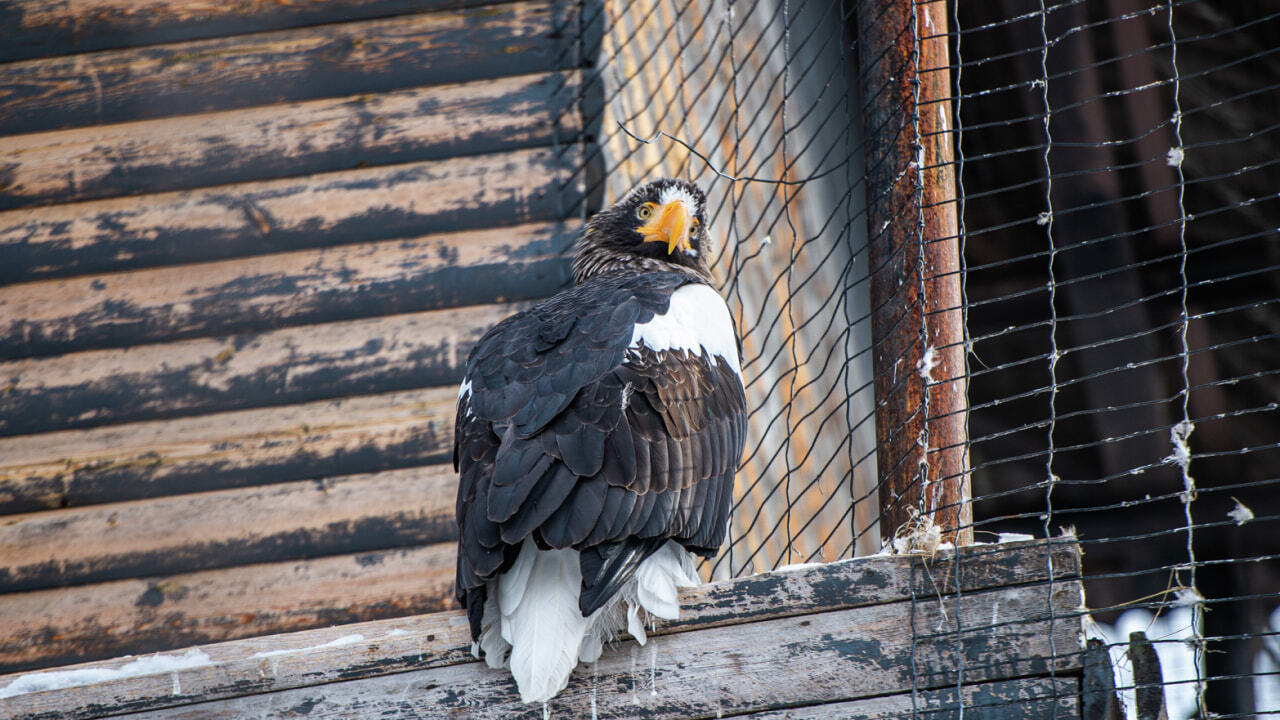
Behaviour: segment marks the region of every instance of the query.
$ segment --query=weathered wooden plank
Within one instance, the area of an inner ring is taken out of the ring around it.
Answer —
[[[0,283],[220,259],[532,222],[559,220],[577,215],[581,197],[580,184],[570,181],[579,161],[576,148],[538,149],[347,171],[213,188],[0,212]]]
[[[458,533],[454,515],[457,476],[449,464],[353,476],[344,476],[10,516],[0,526],[0,593],[186,572],[232,566],[454,541]]]
[[[65,54],[291,28],[316,24],[366,19],[427,10],[437,10],[491,4],[495,0],[329,0],[307,3],[279,2],[224,2],[217,0],[5,0],[0,3],[0,61]]]
[[[993,604],[991,589],[1013,584],[1041,592],[1031,609],[1045,616],[1048,606],[1046,544],[1037,542],[964,548],[958,559],[952,551],[942,552],[927,565],[917,556],[879,556],[760,575],[681,590],[682,620],[676,623],[659,622],[651,636],[787,618],[801,624],[812,614],[878,605],[910,609],[911,597],[917,597],[917,607],[943,599],[949,613],[955,609],[955,590],[971,594],[965,608],[976,608],[978,621],[964,626],[977,635],[992,633],[992,619],[1017,624],[1017,617],[1007,604]],[[13,708],[18,717],[48,717],[40,713],[54,708],[78,718],[92,703],[98,712],[139,709],[311,686],[323,683],[469,662],[469,637],[465,616],[458,611],[424,617],[317,630],[276,638],[261,638],[200,648],[210,656],[209,666],[179,672],[183,696],[172,697],[170,676],[125,678],[75,696],[44,693],[25,697]],[[1079,551],[1073,540],[1053,541],[1055,579],[1054,608],[1061,615],[1054,627],[1058,631],[1071,628],[1080,593],[1078,580],[1063,577],[1079,571]],[[253,654],[284,648],[309,648],[304,652],[282,655],[267,674]],[[885,635],[870,635],[862,639],[902,638],[911,622],[901,615]],[[939,631],[919,613],[915,621],[922,637]],[[955,644],[954,624],[943,624],[940,637]],[[1065,663],[1078,661],[1067,644],[1058,644]],[[960,568],[958,578],[937,574],[945,567]],[[364,637],[339,646],[335,642],[354,633]],[[118,666],[118,662],[89,664],[82,668]],[[977,680],[966,672],[966,682]],[[10,680],[0,677],[0,688]]]
[[[551,71],[565,67],[574,39],[576,4],[541,2],[522,2],[213,39],[16,62],[0,66],[0,86],[7,90],[0,107],[0,135],[159,117],[463,81],[528,72]]]
[[[1080,576],[1080,553],[1074,539],[1064,538],[1051,543],[1006,543],[965,547],[959,556],[948,550],[927,561],[915,556],[897,556],[851,559],[825,565],[823,573],[810,574],[803,565],[798,572],[774,572],[753,576],[748,592],[737,584],[714,584],[702,586],[690,603],[697,607],[678,621],[663,624],[677,627],[688,625],[707,627],[879,603],[888,603],[912,597],[940,597],[961,592],[1047,581],[1051,557],[1054,581],[1072,579]],[[857,588],[856,596],[850,594],[849,588]]]
[[[1048,610],[1043,588],[1024,586],[968,596],[944,614],[935,599],[880,605],[651,637],[643,649],[630,642],[608,649],[597,663],[576,671],[565,691],[547,704],[551,716],[562,717],[686,719],[703,718],[898,693],[953,685],[963,655],[966,680],[973,683],[1048,672],[1051,664],[1061,672],[1072,666],[1073,657],[1050,658],[1051,646],[1075,647],[1080,629],[1060,620],[1053,628],[1042,618]],[[508,672],[495,671],[475,662],[145,712],[130,717],[175,720],[276,717],[289,708],[306,707],[308,718],[376,717],[385,714],[408,718],[440,717],[455,712],[475,718],[541,718],[545,708],[521,704]],[[958,639],[953,631],[914,636],[903,628],[913,617],[924,629],[950,625],[957,619],[971,630]],[[988,624],[994,603],[1008,613],[1009,622]],[[1079,584],[1071,598],[1080,601]]]
[[[206,114],[22,135],[8,139],[0,147],[0,163],[8,185],[0,194],[0,209],[192,188],[362,167],[510,150],[572,141],[577,134],[579,114],[572,107],[579,89],[576,73],[540,73],[499,79]]]
[[[1065,720],[1079,717],[1078,682],[1072,678],[1028,678],[979,684],[965,684],[961,694],[954,688],[918,691],[913,697],[911,693],[805,707],[796,707],[741,716],[744,720],[885,720],[892,718],[911,718],[917,720],[1037,720],[1056,717]]]
[[[104,658],[346,623],[433,612],[451,607],[456,544],[445,544],[212,570],[183,574],[0,595],[0,613],[7,621],[0,626],[0,667],[5,672],[82,662],[87,658]],[[252,659],[255,674],[264,664],[261,659]]]
[[[521,304],[495,304],[288,328],[260,333],[173,342],[159,348],[149,345],[1,362],[0,375],[8,383],[0,395],[0,435],[7,436],[254,407],[304,402],[319,399],[459,383],[469,349],[492,326],[519,308]]]
[[[254,332],[286,326],[513,300],[532,300],[547,297],[570,283],[569,249],[576,234],[577,222],[525,225],[303,251],[268,256],[0,286],[0,342],[0,358],[15,358],[238,332]]]
[[[448,462],[452,451],[456,389],[444,387],[157,421],[125,424],[96,429],[0,439],[0,513],[12,513],[205,491]]]

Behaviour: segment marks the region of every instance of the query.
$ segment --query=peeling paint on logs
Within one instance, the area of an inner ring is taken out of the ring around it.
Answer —
[[[457,534],[454,512],[457,477],[450,464],[373,474],[303,481],[5,517],[0,525],[0,593],[251,564],[455,541]]]
[[[570,109],[579,90],[576,73],[546,73],[380,94],[366,94],[292,104],[25,135],[7,139],[0,148],[0,164],[6,174],[5,189],[0,192],[0,210],[26,206],[176,190],[313,173],[501,151],[572,142],[578,130],[578,114]]]
[[[163,496],[448,462],[452,451],[456,388],[445,387],[158,421],[124,424],[89,430],[59,432],[0,439],[0,514],[14,513]]]
[[[0,109],[0,135],[176,115],[446,83],[560,69],[572,47],[577,5],[545,2],[518,2],[491,7],[466,9],[239,36],[15,62],[0,66],[0,84],[10,91]]]
[[[778,693],[791,693],[790,706],[874,694],[911,693],[909,656],[912,638],[904,630],[912,614],[922,631],[917,648],[923,667],[955,668],[955,600],[948,585],[938,585],[947,615],[940,614],[938,595],[919,595],[912,603],[910,586],[919,557],[880,556],[729,581],[681,590],[682,620],[678,625],[660,622],[653,635],[661,644],[640,649],[628,641],[609,648],[598,666],[578,670],[565,694],[551,704],[556,717],[587,716],[594,694],[600,716],[709,717],[720,711],[751,711],[732,702],[779,703]],[[146,709],[277,691],[275,695],[195,707],[166,717],[204,717],[205,708],[239,710],[248,718],[293,699],[290,688],[313,698],[324,698],[322,717],[353,698],[374,703],[354,714],[365,716],[393,701],[383,692],[390,687],[401,703],[387,709],[413,717],[437,717],[448,708],[432,703],[472,701],[468,709],[505,718],[504,712],[542,712],[515,703],[509,676],[470,661],[468,624],[460,611],[204,646],[211,664],[177,672],[183,692],[175,696],[171,674],[127,678],[78,689],[18,696],[11,710],[22,720],[53,717],[82,718],[98,713]],[[994,559],[993,570],[974,573],[975,582],[984,577],[995,586],[965,586],[960,621],[967,635],[1030,644],[1017,650],[1023,659],[1036,650],[1049,654],[1048,612],[1057,613],[1053,636],[1059,649],[1074,648],[1080,625],[1071,621],[1082,593],[1077,579],[1058,583],[1052,600],[1045,584],[1000,588],[1000,583],[1027,581],[1047,573],[1042,542],[965,548],[958,565],[975,568]],[[760,599],[761,583],[769,584],[777,574],[790,578],[786,592],[767,603],[774,614],[727,618],[706,604],[710,598],[735,596],[744,607]],[[863,585],[845,584],[843,594],[820,601],[810,596],[811,588],[839,585],[856,564],[858,577],[881,577],[870,594]],[[1078,687],[1079,654],[1060,651],[1055,690]],[[988,663],[965,675],[966,692],[985,692],[981,678],[1002,669]],[[1079,559],[1078,545],[1063,540],[1057,552]],[[1033,684],[1018,699],[1043,697],[1044,684]],[[680,698],[696,705],[688,715],[671,711]],[[809,659],[794,646],[812,643],[816,654]],[[990,685],[995,698],[1006,694],[1008,682]],[[395,674],[384,681],[330,682]],[[254,654],[275,652],[269,669]],[[725,696],[726,689],[748,685],[736,698]],[[118,666],[116,661],[79,666],[84,668]],[[444,676],[427,669],[454,666]],[[991,622],[996,607],[1000,625]]]
[[[5,436],[309,401],[318,399],[459,383],[469,349],[489,328],[522,306],[497,304],[299,327],[261,333],[167,343],[159,353],[154,345],[0,362],[0,378],[8,380],[9,391],[0,396],[0,436]]]
[[[456,544],[448,543],[419,548],[390,550],[281,563],[261,564],[183,574],[0,595],[0,615],[7,619],[0,629],[0,669],[5,672],[82,662],[88,658],[109,658],[126,653],[137,654],[245,637],[437,611],[453,606],[452,589]]]
[[[204,189],[0,212],[0,283],[194,262],[482,228],[572,217],[582,195],[579,186],[569,180],[580,161],[573,147],[558,151],[539,149],[365,169]]]
[[[0,4],[0,61],[64,54],[283,29],[316,24],[365,19],[429,10],[439,10],[491,4],[496,0],[332,0],[304,3],[263,1],[227,2],[220,0],[25,0]]]
[[[11,318],[0,334],[0,358],[14,358],[239,332],[253,332],[288,326],[503,301],[541,299],[570,284],[569,249],[576,234],[576,224],[553,223],[443,234],[407,240],[344,246],[259,257],[22,284],[0,287],[0,317]]]

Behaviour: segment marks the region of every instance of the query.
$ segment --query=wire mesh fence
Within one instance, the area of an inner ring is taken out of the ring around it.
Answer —
[[[1268,2],[1019,0],[989,2],[656,1],[587,3],[583,23],[599,25],[602,46],[585,48],[596,69],[582,101],[589,124],[587,185],[597,207],[656,174],[690,178],[708,191],[713,235],[722,240],[715,266],[741,329],[752,419],[726,551],[707,571],[721,577],[878,552],[891,540],[990,542],[1007,532],[1053,537],[1072,527],[1083,549],[1089,633],[1107,643],[1131,717],[1144,694],[1128,651],[1129,631],[1145,631],[1164,667],[1162,694],[1170,719],[1280,712],[1280,422],[1279,205],[1274,101],[1280,86],[1280,6]],[[951,503],[951,521],[930,539],[926,515]],[[938,400],[946,387],[968,400],[959,410]],[[939,329],[962,314],[961,337],[948,339]],[[959,269],[937,260],[954,247]]]
[[[721,240],[714,265],[742,332],[748,388],[752,401],[749,448],[733,514],[733,546],[716,565],[717,575],[741,574],[788,562],[830,560],[876,550],[874,435],[869,361],[868,274],[862,216],[861,148],[858,127],[849,122],[856,99],[839,6],[814,3],[787,12],[784,23],[777,3],[736,4],[712,3],[604,4],[599,83],[603,98],[596,161],[605,203],[618,199],[641,178],[663,175],[691,178],[707,191],[713,234]]]

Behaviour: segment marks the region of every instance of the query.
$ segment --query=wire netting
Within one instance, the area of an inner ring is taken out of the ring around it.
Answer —
[[[894,401],[876,387],[899,387],[915,376],[928,386],[967,386],[967,453],[973,540],[993,541],[1003,532],[1055,538],[1071,527],[1082,545],[1088,615],[1064,616],[1107,644],[1129,714],[1136,706],[1128,632],[1145,631],[1161,660],[1169,718],[1280,714],[1280,413],[1280,273],[1280,153],[1275,110],[1280,84],[1280,4],[1197,0],[909,2],[911,21],[891,43],[906,53],[892,84],[868,83],[868,3],[789,0],[608,2],[584,8],[583,24],[598,28],[601,45],[584,49],[594,65],[582,103],[588,122],[586,183],[595,208],[658,174],[689,178],[707,190],[712,234],[721,241],[714,266],[742,331],[750,420],[748,448],[738,484],[727,549],[706,571],[718,577],[879,552],[898,529],[882,479],[897,474],[924,488],[912,500],[924,510],[947,439],[929,434],[943,415],[927,388],[902,417],[886,413]],[[916,268],[913,292],[873,293],[877,273],[900,271],[902,261]],[[913,154],[885,176],[883,138],[906,137]],[[875,246],[895,234],[909,240],[907,258],[873,263]],[[963,336],[949,345],[936,341],[936,319],[962,312]],[[962,271],[947,273],[923,258],[942,245],[955,248]],[[886,303],[916,305],[896,328],[875,320]],[[909,202],[884,219],[869,209],[903,187]],[[963,368],[939,375],[934,352],[963,349]],[[922,67],[925,44],[942,40],[949,51],[943,66]],[[939,169],[957,178],[955,197],[937,197]],[[933,215],[954,207],[955,227],[939,235]],[[910,335],[915,356],[891,347],[890,335]],[[937,287],[954,280],[961,300],[939,299]],[[942,96],[929,96],[927,79],[944,78]],[[908,83],[907,104],[892,89]]]

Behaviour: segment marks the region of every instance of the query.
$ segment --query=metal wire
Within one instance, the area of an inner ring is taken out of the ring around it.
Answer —
[[[821,0],[611,1],[584,5],[584,18],[600,19],[604,40],[586,84],[596,134],[584,146],[591,170],[577,179],[600,206],[654,175],[680,175],[703,185],[717,238],[716,270],[743,336],[744,371],[750,405],[749,438],[724,554],[705,569],[718,578],[763,571],[791,562],[827,561],[879,551],[897,528],[883,527],[877,479],[954,448],[930,435],[931,424],[954,412],[932,407],[929,392],[907,423],[923,417],[925,432],[878,425],[877,382],[903,387],[891,363],[917,352],[963,345],[974,531],[981,542],[1011,532],[1053,536],[1073,524],[1086,551],[1084,569],[1090,621],[1105,638],[1131,711],[1134,697],[1123,629],[1145,623],[1165,668],[1169,717],[1242,716],[1267,711],[1265,662],[1275,630],[1261,621],[1276,607],[1280,495],[1280,369],[1280,128],[1268,106],[1280,87],[1280,11],[1263,3],[1216,4],[1203,0],[1005,0],[945,5],[949,29],[923,27],[916,13],[941,1],[911,0],[912,20],[902,38],[913,50],[900,82],[912,82],[909,106],[890,108],[884,127],[863,127],[870,109],[885,107],[891,86],[875,87],[860,76],[856,3]],[[886,222],[915,230],[917,277],[886,302],[919,304],[938,279],[920,258],[931,243],[953,243],[961,250],[959,307],[920,308],[915,348],[895,349],[880,377],[872,367],[886,328],[872,332],[871,277],[909,256],[897,254],[873,267],[867,245],[884,229],[868,227],[867,203],[887,190],[869,183],[867,136],[912,137],[917,147],[950,134],[955,160],[916,164],[898,173],[916,199]],[[926,236],[923,219],[941,206],[922,192],[929,172],[949,164],[958,177],[958,228],[945,237]],[[963,653],[963,640],[984,628],[961,618],[959,584],[946,631],[913,625],[913,642],[939,632],[954,638],[957,672],[947,686],[958,699],[984,662]],[[920,90],[922,43],[941,38],[950,43],[950,97],[924,98]],[[963,313],[963,338],[931,348],[931,328],[949,312]],[[918,455],[890,455],[887,443],[909,437]],[[1055,625],[1085,618],[1047,608],[1043,619]],[[1069,701],[1046,696],[1045,715],[1065,714]],[[946,119],[937,131],[922,126],[934,113]],[[1051,662],[1079,649],[1051,646]],[[1050,559],[1047,586],[1060,581]],[[912,482],[937,484],[922,470]]]

